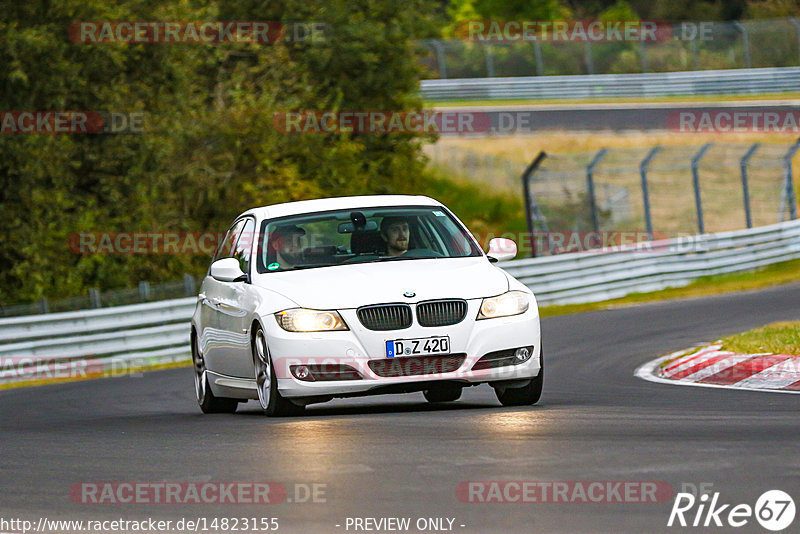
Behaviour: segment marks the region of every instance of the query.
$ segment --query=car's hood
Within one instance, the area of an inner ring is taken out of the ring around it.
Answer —
[[[485,257],[420,259],[348,265],[292,271],[260,274],[255,277],[254,284],[282,294],[300,306],[315,309],[336,309],[353,308],[374,303],[403,302],[411,303],[430,299],[449,298],[473,299],[500,294],[508,290],[508,281],[503,271],[490,264]],[[415,293],[411,298],[404,296],[406,292]]]

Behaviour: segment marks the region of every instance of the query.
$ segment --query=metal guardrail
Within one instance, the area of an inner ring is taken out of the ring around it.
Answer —
[[[800,258],[800,220],[794,220],[769,226],[686,238],[639,243],[624,250],[582,252],[513,261],[503,264],[503,268],[533,290],[540,304],[589,302],[619,297],[634,292],[643,292],[684,285],[701,276],[744,271],[787,260]],[[145,304],[84,311],[0,319],[0,384],[40,378],[65,363],[106,371],[115,367],[140,369],[190,361],[188,323],[196,301],[194,297]]]
[[[0,383],[39,381],[54,378],[69,378],[76,379],[100,375],[118,375],[166,365],[190,361],[189,336],[188,323],[195,307],[196,297],[190,297],[149,303],[87,310],[0,319]]]
[[[579,99],[605,97],[654,97],[680,95],[760,94],[769,93],[796,92],[800,86],[800,67],[782,67],[778,68],[767,68],[624,74],[611,74],[485,78],[441,79],[421,81],[421,91],[424,98],[433,101],[461,100],[542,99]]]
[[[0,355],[3,349],[4,344],[65,336],[88,335],[111,331],[124,331],[132,329],[181,322],[190,317],[195,307],[196,297],[160,301],[141,304],[87,310],[0,319]]]
[[[505,264],[504,269],[533,290],[540,304],[561,304],[591,302],[621,297],[634,292],[645,292],[686,285],[701,276],[740,272],[784,261],[800,258],[800,221],[795,220],[773,225],[745,230],[707,234],[690,239],[674,239],[641,243],[616,251],[589,251],[514,261]]]

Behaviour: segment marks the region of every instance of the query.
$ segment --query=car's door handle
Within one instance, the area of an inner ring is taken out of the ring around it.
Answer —
[[[213,307],[218,306],[219,304],[219,299],[215,298],[209,298],[204,294],[200,294],[199,297],[201,301],[201,303],[209,305]]]

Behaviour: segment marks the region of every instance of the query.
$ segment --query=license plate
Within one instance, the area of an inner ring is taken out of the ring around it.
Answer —
[[[388,358],[407,356],[442,354],[449,354],[450,350],[449,341],[449,337],[445,336],[438,336],[436,337],[404,339],[392,340],[386,341],[386,353]]]

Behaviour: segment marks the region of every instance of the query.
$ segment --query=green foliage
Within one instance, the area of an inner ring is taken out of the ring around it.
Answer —
[[[65,0],[56,5],[43,0],[0,5],[0,61],[9,67],[0,73],[0,99],[4,110],[77,110],[146,111],[148,131],[143,135],[18,134],[0,136],[0,303],[84,293],[88,287],[108,288],[133,285],[138,280],[173,280],[185,272],[201,274],[207,266],[208,258],[184,255],[76,255],[66,248],[71,234],[78,232],[145,232],[222,231],[236,214],[252,206],[313,197],[409,190],[420,192],[424,164],[419,152],[422,139],[415,135],[341,134],[284,134],[273,127],[273,113],[290,110],[400,110],[419,106],[417,91],[420,69],[412,43],[437,31],[427,2],[410,0],[401,7],[391,0],[324,1],[263,3],[246,0],[205,5],[186,2],[163,4],[149,0],[126,0],[116,5],[98,1]],[[260,44],[87,44],[70,42],[66,31],[73,20],[267,20],[324,22],[329,26],[325,41]]]

